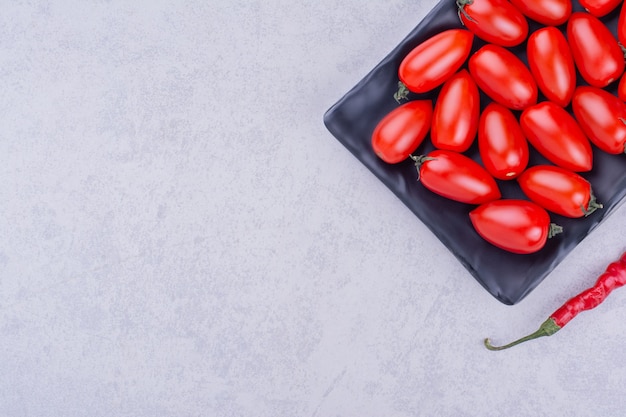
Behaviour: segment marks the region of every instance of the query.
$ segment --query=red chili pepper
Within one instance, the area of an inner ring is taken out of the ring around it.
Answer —
[[[578,314],[583,311],[592,309],[600,305],[613,290],[622,286],[626,285],[626,251],[618,261],[611,263],[603,274],[598,279],[594,286],[583,291],[569,300],[553,313],[540,327],[536,332],[503,346],[493,346],[489,339],[485,339],[484,344],[490,350],[503,350],[529,340],[544,336],[551,336],[562,328]]]

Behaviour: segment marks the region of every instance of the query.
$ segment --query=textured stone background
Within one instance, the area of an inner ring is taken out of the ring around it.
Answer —
[[[0,416],[39,416],[140,417],[199,416],[311,417],[332,416],[624,416],[626,382],[626,293],[616,293],[593,313],[586,313],[558,334],[506,352],[490,353],[482,347],[483,336],[503,343],[533,330],[564,300],[587,286],[626,248],[626,205],[595,231],[526,299],[513,308],[501,304],[484,291],[431,233],[406,208],[323,128],[322,114],[369,71],[420,21],[435,1],[225,1],[2,1],[0,30]]]

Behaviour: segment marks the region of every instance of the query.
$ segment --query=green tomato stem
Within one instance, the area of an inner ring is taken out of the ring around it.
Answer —
[[[562,233],[563,231],[563,227],[554,223],[551,223],[550,226],[548,233],[548,238],[551,238],[558,234]]]
[[[603,205],[597,201],[595,196],[592,191],[590,194],[590,200],[588,204],[587,208],[583,207],[581,207],[585,217],[589,216],[591,214],[597,210],[603,208]]]
[[[430,157],[425,155],[416,156],[412,155],[410,155],[410,157],[414,162],[417,172],[418,176],[417,177],[417,181],[420,181],[421,176],[420,169],[421,165],[426,162],[432,160],[436,160],[437,158]]]
[[[469,16],[469,15],[465,9],[465,5],[472,5],[474,0],[456,0],[456,4],[458,9],[457,13],[460,21],[463,25],[464,23],[462,19],[461,20],[461,15],[467,19],[468,21],[475,22],[475,20]]]
[[[410,91],[405,84],[400,81],[398,83],[398,90],[393,96],[396,101],[400,104],[402,100],[408,100],[408,96],[410,92]]]

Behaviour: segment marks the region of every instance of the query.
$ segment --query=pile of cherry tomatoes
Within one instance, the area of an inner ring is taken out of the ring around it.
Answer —
[[[465,27],[445,30],[418,45],[404,57],[398,69],[399,89],[394,96],[400,104],[378,123],[372,135],[372,150],[386,163],[395,164],[411,158],[417,167],[421,184],[429,190],[452,200],[471,205],[469,217],[476,232],[487,241],[501,249],[520,254],[534,253],[544,247],[547,239],[562,230],[551,222],[549,212],[572,218],[587,216],[603,206],[595,200],[590,183],[580,175],[593,167],[592,144],[604,153],[625,154],[626,134],[626,90],[625,57],[622,45],[626,45],[626,7],[621,0],[578,0],[586,12],[573,11],[571,0],[457,0],[459,18]],[[503,199],[496,180],[516,180],[527,199]],[[617,13],[619,8],[617,39],[601,19],[609,13]],[[412,155],[429,134],[435,150],[425,155]],[[529,166],[529,146],[551,163]],[[410,93],[427,93],[440,88],[435,99],[407,99]],[[477,139],[480,158],[479,162],[464,154]],[[510,49],[525,44],[527,65]],[[486,43],[470,56],[475,38],[479,38]],[[491,100],[481,111],[480,90]],[[527,18],[542,26],[531,33]],[[609,86],[617,87],[617,95],[609,92]],[[577,70],[584,82],[577,83]]]

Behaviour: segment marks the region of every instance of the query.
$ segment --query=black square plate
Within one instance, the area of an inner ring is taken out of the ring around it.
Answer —
[[[565,232],[549,240],[543,249],[532,255],[518,255],[501,250],[484,241],[474,230],[468,216],[473,206],[455,202],[436,195],[423,187],[417,180],[415,168],[411,160],[395,165],[386,164],[373,153],[370,143],[371,135],[378,122],[398,104],[393,97],[398,82],[397,73],[400,62],[409,51],[430,37],[444,30],[463,27],[459,20],[455,0],[442,0],[394,50],[362,80],[325,113],[324,122],[329,131],[397,196],[445,245],[487,291],[504,304],[512,305],[517,303],[533,290],[593,229],[615,210],[626,194],[626,155],[609,155],[594,147],[594,169],[582,175],[592,184],[597,200],[605,205],[587,218],[571,219],[551,214],[552,221],[562,226]],[[497,181],[504,198],[525,198],[515,181]],[[615,33],[620,7],[602,20]],[[531,147],[530,165],[549,163]],[[424,154],[434,149],[428,136],[415,154]],[[511,50],[526,63],[525,43]],[[476,141],[465,154],[480,162]],[[438,90],[426,94],[409,96],[410,99],[436,98]],[[475,37],[472,53],[485,44]],[[481,108],[485,107],[490,100],[481,94]],[[541,26],[529,19],[531,32]],[[583,8],[575,1],[574,10],[579,12]],[[615,94],[616,84],[606,88]],[[579,77],[578,85],[585,84]]]

